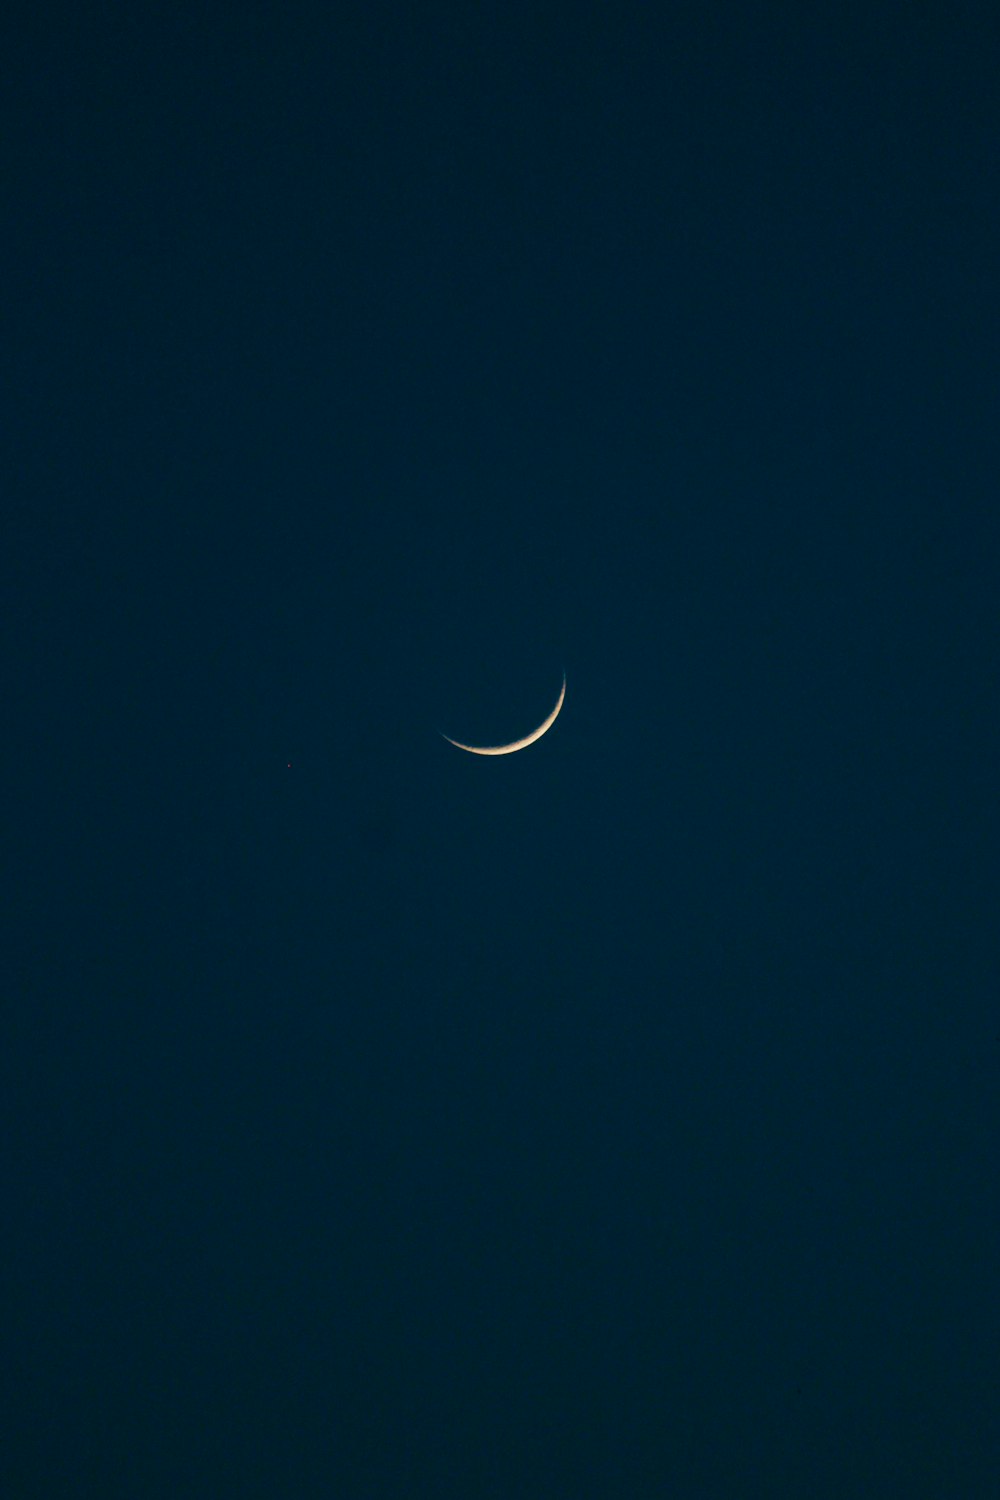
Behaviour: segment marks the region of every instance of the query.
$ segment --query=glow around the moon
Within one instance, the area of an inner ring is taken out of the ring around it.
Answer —
[[[477,755],[492,756],[506,755],[525,748],[538,740],[551,728],[562,708],[566,692],[566,676],[564,671],[561,689],[555,705],[551,712],[539,726],[525,737],[503,745],[485,747],[469,745],[456,741],[444,734],[443,737],[458,748]]]

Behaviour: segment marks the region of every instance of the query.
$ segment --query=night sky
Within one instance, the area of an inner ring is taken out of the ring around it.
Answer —
[[[1000,512],[1000,22],[988,4],[394,5],[24,6],[0,53],[3,173],[4,847],[0,1493],[16,1500],[991,1500],[1000,1470],[997,691]],[[472,757],[445,742],[499,743],[528,733],[552,708],[565,670],[566,706],[545,738],[508,757]]]

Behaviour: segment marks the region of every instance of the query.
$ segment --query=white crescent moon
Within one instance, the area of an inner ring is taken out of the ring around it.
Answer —
[[[564,671],[561,689],[554,708],[538,727],[526,736],[504,745],[484,747],[479,747],[460,743],[443,734],[446,740],[458,748],[477,755],[496,756],[509,754],[527,747],[542,737],[551,727],[560,713],[566,693],[566,676]]]

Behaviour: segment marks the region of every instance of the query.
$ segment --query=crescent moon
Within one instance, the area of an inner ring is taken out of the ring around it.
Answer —
[[[441,736],[456,747],[474,754],[488,756],[506,755],[525,748],[540,739],[551,727],[560,713],[566,693],[566,676],[564,671],[560,693],[553,709],[540,725],[525,737],[503,745],[483,747],[468,745],[454,740],[446,735]]]

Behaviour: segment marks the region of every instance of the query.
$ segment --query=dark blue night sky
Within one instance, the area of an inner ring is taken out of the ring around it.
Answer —
[[[991,1500],[1000,1468],[997,689],[1000,24],[988,5],[394,6],[347,4],[24,8],[3,48],[6,851],[8,857],[2,1057],[4,1314],[0,1490],[13,1500]],[[550,709],[566,670],[566,706],[543,740],[507,758],[470,757],[440,737],[490,744],[523,735]]]

